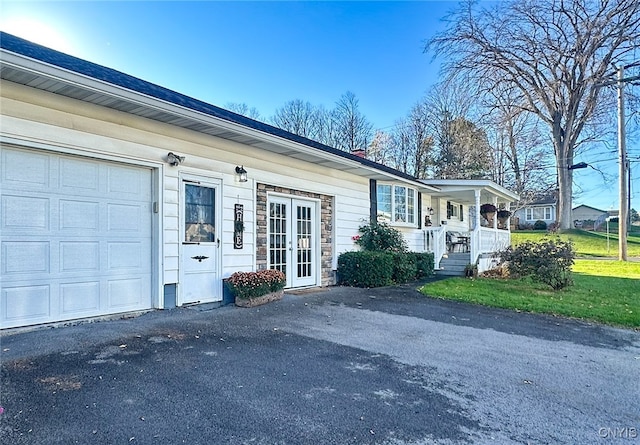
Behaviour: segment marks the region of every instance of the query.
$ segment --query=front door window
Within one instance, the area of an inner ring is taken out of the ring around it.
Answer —
[[[215,242],[215,189],[196,185],[185,184],[185,242]]]

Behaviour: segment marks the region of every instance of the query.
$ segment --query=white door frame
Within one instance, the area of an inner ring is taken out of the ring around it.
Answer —
[[[196,185],[215,189],[215,199],[214,203],[215,207],[215,240],[216,248],[210,250],[213,254],[211,259],[215,261],[215,271],[216,277],[215,287],[212,291],[212,297],[207,299],[201,299],[196,302],[202,303],[217,301],[221,301],[223,296],[222,283],[222,244],[221,240],[222,232],[222,180],[217,178],[185,173],[179,173],[179,180],[180,185],[179,196],[179,228],[178,232],[179,256],[179,282],[177,287],[176,304],[179,306],[195,302],[188,300],[184,293],[185,273],[185,264],[186,258],[185,247],[188,243],[185,242],[185,191],[186,185]]]
[[[285,262],[287,270],[286,276],[287,280],[285,288],[292,288],[317,286],[320,280],[321,260],[321,247],[320,200],[301,196],[274,194],[269,194],[267,200],[268,217],[267,230],[268,268],[274,268],[271,259],[271,216],[270,212],[272,203],[286,204],[286,236]],[[293,240],[298,236],[298,230],[296,218],[296,211],[299,204],[310,205],[312,209],[311,216],[311,255],[311,276],[298,278],[298,257],[296,249],[303,246],[294,245]]]

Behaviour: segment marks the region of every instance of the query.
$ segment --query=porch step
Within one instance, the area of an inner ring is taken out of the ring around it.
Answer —
[[[447,257],[443,257],[440,262],[440,269],[435,271],[437,275],[450,276],[464,276],[466,267],[470,262],[470,253],[448,253]]]

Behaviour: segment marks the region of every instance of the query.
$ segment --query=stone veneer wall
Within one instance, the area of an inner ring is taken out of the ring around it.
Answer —
[[[262,270],[267,268],[268,262],[268,251],[267,228],[268,220],[267,195],[270,191],[288,195],[320,200],[320,222],[321,238],[320,242],[321,252],[321,285],[324,286],[335,284],[335,278],[332,269],[333,251],[332,253],[333,239],[332,215],[333,211],[333,198],[330,196],[294,190],[287,188],[258,183],[257,185],[256,210],[256,230],[257,234],[256,247],[257,251],[256,258],[256,263],[257,270]]]

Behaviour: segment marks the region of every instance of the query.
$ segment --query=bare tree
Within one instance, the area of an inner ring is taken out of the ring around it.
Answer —
[[[391,150],[386,164],[398,170],[408,173],[409,169],[409,161],[412,148],[411,137],[409,129],[410,125],[407,118],[403,118],[398,120],[395,124],[391,137],[392,150]]]
[[[366,149],[373,136],[373,126],[359,110],[359,103],[354,93],[348,91],[336,102],[336,106],[332,113],[332,117],[336,138],[336,148],[351,152],[360,149]]]
[[[458,118],[468,119],[471,112],[476,95],[469,91],[468,85],[465,89],[458,80],[453,78],[444,82],[438,83],[427,92],[421,103],[420,110],[426,116],[424,121],[428,132],[432,137],[436,152],[433,156],[433,163],[438,157],[442,162],[442,153],[452,150],[454,142],[452,128],[453,121]]]
[[[392,135],[383,131],[377,130],[367,150],[367,159],[371,160],[375,162],[387,165],[392,155],[393,146]]]
[[[254,107],[250,107],[245,103],[240,103],[230,102],[225,105],[226,109],[236,113],[250,118],[256,120],[261,120],[261,116],[259,111]]]
[[[434,139],[431,133],[431,115],[428,104],[424,100],[415,104],[411,109],[406,117],[396,122],[393,132],[392,140],[394,143],[394,160],[397,168],[407,173],[419,178],[426,178],[432,169],[433,161]]]
[[[428,41],[425,49],[449,58],[445,68],[451,75],[463,73],[481,81],[491,79],[494,85],[506,84],[518,89],[525,100],[524,110],[535,114],[547,125],[552,135],[559,189],[558,203],[561,229],[569,229],[571,222],[572,192],[572,171],[566,167],[573,163],[575,152],[585,126],[597,111],[601,101],[601,89],[599,85],[615,65],[620,64],[640,43],[640,3],[636,0],[506,0],[487,7],[476,7],[475,2],[469,1],[450,15],[448,28]]]
[[[523,99],[518,90],[502,85],[497,88],[486,90],[484,97],[484,106],[489,111],[483,116],[484,127],[493,129],[488,133],[494,150],[494,159],[493,180],[499,184],[508,187],[520,195],[522,204],[528,204],[527,196],[547,195],[552,190],[556,188],[555,176],[548,173],[553,164],[547,155],[550,154],[546,138],[543,137],[540,119],[536,116],[523,110]]]
[[[276,110],[274,115],[270,120],[274,125],[280,128],[307,138],[318,139],[318,112],[312,104],[299,99],[295,99],[287,102],[281,107]]]

